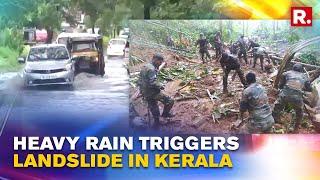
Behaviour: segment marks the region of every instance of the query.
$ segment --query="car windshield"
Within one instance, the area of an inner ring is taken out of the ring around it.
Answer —
[[[68,40],[67,36],[66,38],[59,38],[58,40],[58,44],[62,44],[67,45]]]
[[[115,45],[125,45],[125,41],[121,40],[111,40],[110,44]]]
[[[129,32],[124,32],[122,33],[121,34],[121,35],[125,35],[128,36],[129,34]]]
[[[61,60],[68,59],[69,57],[68,53],[66,48],[62,46],[58,46],[60,47],[43,47],[33,48],[31,49],[29,54],[28,61],[33,61],[50,60]]]
[[[89,43],[91,42],[87,43],[89,42],[85,42],[83,43],[74,43],[72,46],[72,52],[85,51],[96,50],[95,43]]]

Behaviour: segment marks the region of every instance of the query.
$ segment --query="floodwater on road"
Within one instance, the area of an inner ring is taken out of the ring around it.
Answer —
[[[80,73],[75,78],[74,87],[72,90],[62,86],[47,86],[22,89],[19,83],[19,77],[11,78],[10,82],[3,83],[6,87],[1,86],[0,118],[0,124],[3,130],[1,135],[10,134],[28,136],[32,135],[43,136],[62,136],[66,135],[71,136],[85,136],[89,135],[98,136],[102,136],[114,130],[115,132],[120,128],[129,128],[128,115],[129,117],[128,98],[128,75],[125,66],[126,59],[113,58],[106,61],[106,75],[103,77],[87,73]]]

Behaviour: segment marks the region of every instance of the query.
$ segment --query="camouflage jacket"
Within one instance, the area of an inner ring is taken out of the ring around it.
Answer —
[[[205,50],[209,47],[208,46],[209,43],[207,39],[199,39],[198,41],[197,39],[196,46],[199,45],[200,49],[201,50]]]
[[[237,42],[238,45],[240,49],[240,51],[246,51],[246,43],[243,39],[239,39]]]
[[[140,75],[139,79],[138,84],[140,88],[140,91],[143,96],[147,98],[152,97],[160,93],[161,85],[157,80],[157,77],[158,71],[155,66],[151,63],[149,63],[145,65],[140,72]]]
[[[308,77],[303,73],[291,70],[284,73],[283,73],[279,86],[280,89],[284,89],[284,91],[297,92],[294,94],[301,94],[302,96],[303,91],[310,91],[312,90],[310,82],[308,79]],[[294,95],[293,93],[292,95]]]
[[[249,111],[250,117],[253,121],[252,123],[260,126],[264,124],[265,123],[270,123],[270,121],[273,121],[271,108],[268,102],[268,97],[265,88],[261,85],[257,83],[254,83],[249,85],[244,91],[242,95],[242,97],[240,105],[240,111],[244,112],[245,111]]]
[[[220,36],[215,35],[214,38],[214,43],[217,47],[218,46],[222,45],[222,41]]]
[[[252,49],[255,50],[253,49],[261,46],[259,44],[254,42],[250,42],[250,44],[248,48],[248,51]]]
[[[220,61],[221,67],[229,70],[235,70],[239,68],[240,68],[240,64],[238,58],[234,56],[229,54],[227,59],[220,59]]]

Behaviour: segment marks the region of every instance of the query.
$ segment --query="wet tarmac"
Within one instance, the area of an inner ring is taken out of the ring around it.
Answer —
[[[101,136],[117,128],[129,128],[128,118],[129,114],[128,99],[128,77],[126,68],[124,66],[126,59],[113,58],[106,61],[106,75],[103,77],[87,73],[81,73],[76,76],[73,89],[63,86],[43,86],[24,89],[21,85],[21,80],[12,73],[3,75],[0,79],[1,98],[0,119],[2,130],[2,135],[9,134],[22,135],[26,136],[30,135],[49,136],[55,135],[59,136],[68,135],[78,136],[91,135]]]

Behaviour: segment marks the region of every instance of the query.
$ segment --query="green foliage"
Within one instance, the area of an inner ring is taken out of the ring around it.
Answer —
[[[103,36],[103,39],[104,45],[108,45],[109,41],[110,41],[111,37],[107,36]]]
[[[31,47],[29,45],[25,45],[23,48],[23,50],[21,54],[19,55],[22,57],[27,57]]]
[[[287,33],[287,39],[290,44],[292,44],[298,42],[300,39],[300,37],[297,32],[293,31],[291,31]]]
[[[215,1],[209,0],[197,0],[199,1],[191,0],[183,0],[185,1],[177,0],[160,0],[162,1],[157,1],[157,3],[152,10],[151,15],[151,19],[215,19],[220,18],[218,5],[219,6],[222,1],[222,0]]]
[[[167,68],[160,71],[159,76],[159,80],[162,81],[168,80],[179,79],[183,81],[183,82],[187,82],[191,80],[195,80],[197,78],[194,70],[193,69],[188,67],[184,64],[177,64],[177,65],[171,68]]]
[[[10,47],[1,47],[0,45],[0,72],[13,71],[17,70],[19,67],[19,65],[17,59],[19,54],[18,52],[14,50],[9,48]]]
[[[11,28],[5,28],[7,29],[0,30],[0,46],[7,47],[11,49],[15,49],[18,53],[21,53],[23,49],[23,38],[21,32],[15,29]]]
[[[307,51],[309,52],[305,52],[300,55],[299,58],[300,59],[302,63],[306,63],[314,65],[320,65],[320,63],[317,59],[317,58],[319,55],[320,54],[315,51]]]

